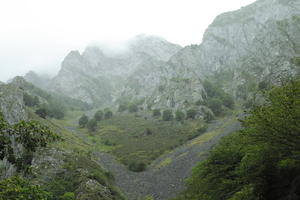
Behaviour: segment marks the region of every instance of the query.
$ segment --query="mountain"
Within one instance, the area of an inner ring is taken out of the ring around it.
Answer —
[[[259,83],[266,82],[266,84],[276,83],[280,83],[283,79],[291,77],[300,72],[299,68],[293,63],[293,59],[299,56],[300,49],[300,20],[299,13],[300,5],[299,1],[285,0],[260,0],[239,10],[226,13],[219,15],[208,28],[205,33],[201,44],[184,47],[170,58],[162,68],[155,68],[154,72],[149,70],[139,74],[139,82],[134,83],[144,89],[148,94],[144,96],[147,105],[155,105],[162,108],[167,107],[184,107],[183,103],[193,104],[206,98],[207,92],[203,86],[203,82],[207,79],[211,79],[234,97],[243,99],[247,101],[252,98],[250,94],[258,88]],[[155,80],[155,83],[149,91],[148,85],[149,81],[145,82],[142,80]],[[131,84],[127,84],[126,93],[133,94],[128,92],[135,89]],[[158,81],[154,77],[160,77]]]
[[[77,51],[71,51],[64,60],[60,71],[50,84],[50,90],[65,94],[74,98],[82,100],[90,104],[106,106],[122,102],[142,102],[142,108],[159,108],[186,109],[193,108],[201,111],[206,110],[207,90],[202,83],[206,80],[210,80],[234,97],[247,101],[252,98],[252,94],[261,82],[265,84],[277,83],[298,73],[299,69],[292,62],[295,57],[299,56],[300,49],[300,33],[299,2],[291,0],[260,0],[238,10],[219,15],[208,28],[205,33],[201,44],[188,46],[182,48],[163,39],[155,36],[140,35],[129,41],[127,50],[119,54],[107,55],[100,47],[90,46],[81,54]]]
[[[25,74],[24,79],[28,82],[33,84],[43,89],[47,88],[48,85],[51,79],[51,78],[46,75],[40,75],[33,71],[30,71]]]
[[[84,101],[90,104],[103,105],[108,105],[115,99],[115,93],[124,83],[124,82],[135,70],[146,67],[158,66],[168,59],[182,47],[171,43],[159,37],[143,35],[139,35],[128,42],[128,46],[126,51],[112,55],[105,54],[101,47],[94,46],[90,46],[81,54],[77,51],[71,51],[66,57],[62,63],[61,69],[56,77],[51,82],[49,86],[50,90],[69,95],[70,96]]]

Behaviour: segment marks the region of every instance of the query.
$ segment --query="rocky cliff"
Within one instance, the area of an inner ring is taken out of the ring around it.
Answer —
[[[153,36],[139,35],[128,42],[126,51],[110,55],[105,54],[101,48],[96,46],[90,46],[81,54],[77,51],[72,51],[64,60],[60,71],[56,77],[52,81],[50,85],[50,90],[66,94],[70,96],[84,101],[91,104],[102,105],[110,104],[114,99],[118,90],[123,85],[125,80],[136,70],[146,67],[154,67],[167,60],[182,47],[178,45],[173,44],[161,38]]]
[[[70,52],[63,62],[59,74],[51,81],[50,90],[62,93],[75,98],[80,99],[91,104],[106,106],[123,100],[144,102],[142,107],[174,108],[172,109],[193,107],[196,102],[202,102],[207,96],[207,92],[203,86],[203,81],[212,77],[225,91],[238,98],[248,99],[252,91],[258,88],[259,82],[277,83],[298,73],[300,69],[291,61],[300,54],[300,2],[295,0],[259,0],[254,3],[238,10],[219,15],[208,28],[205,33],[201,44],[188,46],[182,48],[159,37],[140,35],[130,41],[125,52],[108,55],[99,47],[89,47],[81,54],[77,51]]]

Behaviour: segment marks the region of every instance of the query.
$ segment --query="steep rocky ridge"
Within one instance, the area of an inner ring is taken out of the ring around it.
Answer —
[[[92,46],[88,47],[81,55],[78,51],[72,51],[64,60],[60,72],[52,81],[50,85],[50,89],[57,92],[63,93],[75,98],[83,100],[88,103],[99,105],[106,105],[111,103],[114,99],[115,93],[129,76],[136,70],[140,69],[146,66],[152,67],[168,59],[181,48],[181,46],[170,43],[163,39],[152,36],[140,35],[129,41],[127,50],[123,52],[113,55],[106,55],[101,49],[101,47]]]
[[[143,102],[143,108],[168,108],[177,109],[195,107],[200,111],[207,110],[206,106],[201,104],[207,95],[203,85],[203,81],[217,75],[216,81],[222,86],[224,90],[237,98],[247,100],[253,98],[251,94],[258,88],[258,84],[263,81],[270,83],[280,83],[282,79],[291,77],[300,72],[291,60],[300,55],[300,2],[295,0],[259,0],[254,3],[238,10],[219,15],[208,28],[205,33],[201,44],[188,46],[182,48],[159,37],[140,35],[129,42],[126,50],[121,53],[107,54],[97,46],[90,46],[81,54],[77,51],[70,52],[63,62],[59,74],[51,81],[50,90],[65,94],[71,97],[76,98],[97,106],[110,106],[125,100]],[[196,101],[200,103],[195,106]]]
[[[280,82],[284,78],[289,78],[300,72],[299,69],[290,61],[295,57],[299,56],[300,46],[300,2],[293,0],[259,0],[254,3],[239,10],[222,14],[216,18],[206,31],[201,44],[188,46],[182,49],[172,56],[165,65],[154,72],[147,71],[138,79],[143,80],[153,79],[158,76],[160,80],[156,80],[152,90],[148,90],[146,104],[150,105],[154,104],[158,107],[172,107],[176,108],[182,106],[184,102],[191,104],[206,97],[206,93],[202,85],[202,81],[218,74],[224,90],[239,98],[247,99],[251,93],[261,81],[276,83]],[[138,81],[139,88],[147,88],[148,82]],[[125,91],[129,91],[133,88],[127,84]],[[227,80],[224,79],[224,74],[229,74]]]

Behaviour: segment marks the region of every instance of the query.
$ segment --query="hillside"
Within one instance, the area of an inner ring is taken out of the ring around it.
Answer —
[[[0,83],[0,111],[5,119],[0,118],[0,186],[9,192],[8,182],[21,179],[43,194],[51,196],[40,200],[122,200],[165,200],[173,198],[180,200],[298,200],[300,195],[299,146],[300,28],[300,2],[296,0],[259,0],[238,10],[218,15],[205,32],[202,43],[183,47],[172,43],[158,36],[146,35],[137,35],[119,49],[110,49],[100,44],[89,45],[83,52],[71,50],[61,63],[61,69],[56,76],[50,79],[31,72],[22,77],[15,77],[8,83]],[[44,141],[48,134],[58,135],[57,140]],[[26,168],[19,170],[17,166],[25,164]],[[41,143],[38,149],[30,147]]]

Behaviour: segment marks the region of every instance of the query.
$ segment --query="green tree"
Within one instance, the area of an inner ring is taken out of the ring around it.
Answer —
[[[187,111],[186,118],[189,119],[195,119],[196,115],[197,115],[197,111],[194,109],[190,109],[188,110]]]
[[[137,112],[138,110],[138,106],[135,104],[133,103],[129,105],[128,110],[129,112],[134,113],[132,112]]]
[[[123,103],[121,104],[120,104],[118,108],[118,112],[123,112],[128,109],[128,108],[127,104]]]
[[[51,194],[47,192],[42,190],[39,186],[35,185],[33,185],[27,181],[17,176],[13,176],[0,182],[0,200],[50,200],[51,198]]]
[[[99,110],[95,113],[94,118],[96,121],[101,121],[103,118],[103,114],[104,116],[103,111]]]
[[[87,116],[85,114],[81,116],[78,122],[79,123],[79,127],[82,128],[86,127],[87,124],[89,120]]]
[[[86,126],[88,129],[88,130],[93,132],[96,131],[97,125],[97,121],[94,119],[90,119],[92,120],[89,120]]]
[[[161,116],[161,112],[160,109],[154,109],[152,112],[153,117],[160,117]]]
[[[182,111],[178,110],[177,110],[175,114],[175,119],[178,121],[183,121],[185,117],[184,113]]]
[[[28,173],[30,168],[33,157],[34,152],[35,152],[40,148],[46,147],[49,143],[60,139],[60,137],[56,134],[51,131],[46,127],[34,121],[28,122],[22,121],[14,125],[10,125],[6,122],[1,113],[0,116],[0,159],[2,160],[5,158],[12,164],[16,167],[18,172]],[[22,147],[22,151],[20,152],[14,150],[15,145]],[[11,138],[14,138],[14,144],[12,143]]]
[[[271,91],[266,93],[265,104],[253,107],[249,114],[242,122],[243,129],[224,138],[221,141],[212,151],[206,161],[199,163],[188,181],[187,189],[178,199],[187,200],[204,199],[217,200],[221,199],[236,200],[244,199],[248,200],[265,199],[283,199],[289,196],[298,196],[298,191],[292,189],[299,186],[298,182],[300,175],[300,89],[300,81],[294,81],[284,86],[272,89]]]
[[[222,102],[221,100],[216,98],[212,98],[208,103],[208,107],[212,110],[215,115],[219,116],[223,111],[222,106]]]
[[[105,119],[109,119],[113,117],[113,114],[111,110],[107,109],[106,110],[104,115]]]
[[[169,121],[173,120],[173,114],[172,110],[164,110],[163,113],[162,117],[163,121]]]
[[[47,115],[47,110],[44,108],[40,108],[36,110],[35,113],[40,116],[40,117],[45,119]]]
[[[24,93],[23,96],[23,100],[25,105],[30,107],[37,106],[39,104],[39,100],[37,96],[34,96],[34,97],[28,94],[29,93]]]

